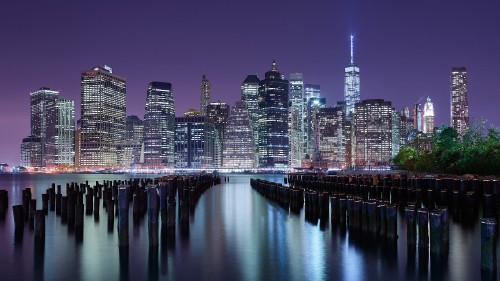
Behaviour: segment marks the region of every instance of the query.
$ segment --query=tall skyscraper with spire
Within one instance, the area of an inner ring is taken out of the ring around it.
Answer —
[[[347,117],[353,117],[355,109],[355,104],[360,101],[360,69],[354,61],[354,37],[352,34],[350,37],[350,62],[345,68],[345,77],[344,98],[346,105]]]
[[[271,70],[265,73],[265,79],[260,81],[259,86],[259,108],[261,113],[259,117],[259,140],[258,144],[259,154],[259,167],[285,167],[289,165],[288,161],[289,151],[288,116],[288,81],[278,72],[276,62],[273,61]]]
[[[211,95],[211,86],[210,82],[206,77],[206,75],[203,75],[201,83],[200,92],[200,115],[202,116],[206,116],[207,112],[207,108],[210,103]]]
[[[451,125],[461,136],[468,130],[469,126],[469,110],[468,101],[467,78],[467,71],[465,67],[453,67],[451,77]]]

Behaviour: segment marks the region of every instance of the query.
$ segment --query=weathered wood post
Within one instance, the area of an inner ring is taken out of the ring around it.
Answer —
[[[496,254],[496,227],[497,223],[495,219],[489,218],[482,218],[481,221],[481,269],[488,271],[495,271],[497,267]]]
[[[428,209],[424,208],[419,208],[418,211],[417,224],[418,222],[418,237],[419,241],[418,243],[420,248],[427,248],[429,243],[428,230]]]
[[[109,233],[112,233],[114,228],[114,224],[115,210],[114,203],[113,199],[109,199],[106,204],[107,212],[108,230]]]
[[[43,210],[35,210],[34,219],[34,238],[37,239],[44,239],[45,235],[45,215]]]
[[[148,221],[149,239],[149,243],[150,247],[153,246],[158,246],[158,224],[159,202],[159,196],[156,187],[149,187],[148,190]]]
[[[118,189],[118,206],[119,210],[118,221],[118,227],[119,245],[120,247],[124,246],[128,246],[129,241],[128,228],[128,211],[129,207],[128,191],[126,187],[122,185]]]
[[[42,194],[42,210],[46,213],[44,214],[48,214],[48,194],[44,193],[46,194]]]
[[[431,211],[429,216],[430,224],[429,222],[430,228],[430,245],[431,245],[430,249],[431,253],[438,254],[442,252],[443,248],[443,226],[441,210],[437,209],[432,211]]]
[[[66,221],[67,220],[68,204],[68,197],[66,196],[62,196],[61,199],[61,217],[62,221]]]
[[[387,205],[386,208],[387,231],[387,234],[386,232],[387,238],[394,240],[397,239],[397,207],[394,205]]]
[[[15,227],[16,229],[20,229],[24,227],[24,219],[23,206],[21,205],[16,205],[12,206],[14,218]]]
[[[407,227],[407,243],[411,245],[415,245],[416,243],[416,211],[414,207],[408,206],[409,207],[405,207],[405,211]]]

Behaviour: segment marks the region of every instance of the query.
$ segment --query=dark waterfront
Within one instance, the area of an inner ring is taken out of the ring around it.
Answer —
[[[406,240],[406,224],[401,212],[398,216],[398,232],[399,238],[395,244],[379,240],[353,236],[347,231],[332,228],[329,222],[313,224],[305,220],[304,210],[295,214],[266,199],[250,187],[250,177],[283,183],[284,175],[226,175],[231,179],[210,189],[203,194],[190,218],[189,227],[182,227],[177,221],[175,237],[161,242],[159,248],[150,248],[148,242],[148,229],[146,216],[137,225],[133,221],[130,209],[129,248],[119,249],[116,222],[112,232],[108,232],[105,211],[100,204],[101,219],[96,223],[94,216],[85,216],[83,239],[78,241],[75,235],[53,211],[46,216],[45,246],[41,248],[34,244],[33,231],[25,225],[22,235],[14,235],[14,222],[11,205],[21,204],[22,189],[30,187],[37,202],[37,209],[41,208],[41,195],[54,182],[63,186],[63,194],[66,182],[84,182],[88,180],[91,186],[98,180],[131,179],[130,175],[76,174],[72,175],[0,175],[0,189],[7,189],[9,193],[9,208],[4,221],[0,221],[0,280],[220,280],[472,280],[497,278],[480,274],[480,229],[479,218],[471,225],[462,225],[451,218],[449,251],[440,256],[430,256],[427,250],[424,255],[417,250],[408,250]]]

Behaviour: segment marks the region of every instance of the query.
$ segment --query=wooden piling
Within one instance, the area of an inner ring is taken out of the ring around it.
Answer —
[[[438,254],[442,252],[443,248],[443,227],[441,210],[437,209],[432,211],[431,211],[429,216],[430,236],[430,249],[431,253],[436,254]]]
[[[407,243],[411,245],[415,245],[416,243],[416,211],[414,207],[405,207],[405,212],[407,227]]]
[[[483,218],[481,221],[481,269],[488,271],[496,271],[497,266],[496,253],[496,227],[497,223],[495,219],[487,218]]]
[[[150,247],[153,246],[158,246],[158,224],[159,202],[159,196],[157,192],[157,187],[150,187],[148,190],[148,221],[149,239],[149,243]]]
[[[129,241],[128,229],[128,216],[129,202],[127,189],[124,185],[118,188],[118,207],[119,209],[118,222],[119,247],[128,246]]]
[[[14,218],[15,228],[18,229],[23,228],[24,226],[24,219],[23,206],[21,205],[16,205],[12,206]]]
[[[45,214],[43,210],[35,210],[34,217],[34,238],[37,239],[43,239],[45,236]]]
[[[429,214],[428,209],[424,208],[420,208],[417,212],[418,235],[418,240],[419,247],[427,249],[428,245],[429,245],[428,228],[428,218]]]
[[[386,212],[387,230],[386,237],[389,239],[393,240],[397,239],[397,207],[394,205],[387,205],[386,208]]]

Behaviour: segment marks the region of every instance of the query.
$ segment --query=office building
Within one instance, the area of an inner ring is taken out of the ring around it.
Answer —
[[[451,82],[451,127],[455,129],[459,134],[459,135],[463,135],[469,128],[469,115],[468,96],[468,92],[467,71],[465,67],[452,67]]]
[[[234,168],[243,169],[254,168],[256,163],[255,155],[253,151],[254,147],[253,139],[248,110],[245,102],[239,100],[231,109],[231,113],[229,116],[223,141],[223,168]]]
[[[156,167],[173,166],[174,162],[174,131],[175,117],[174,98],[171,83],[161,82],[151,82],[148,86],[146,102],[146,111],[144,117],[144,165],[150,167]]]
[[[289,132],[290,136],[290,167],[301,167],[304,156],[304,138],[305,134],[304,129],[305,122],[304,121],[304,85],[303,78],[301,73],[291,73],[289,82],[290,100]]]
[[[189,168],[210,169],[214,169],[214,141],[216,137],[215,126],[210,122],[208,122],[204,116],[187,116],[183,117],[176,117],[174,131],[175,131],[174,146],[174,158],[175,168]]]
[[[211,98],[211,86],[210,81],[205,77],[207,76],[203,75],[200,88],[200,115],[202,116],[206,116],[207,110],[207,108],[210,102]]]
[[[360,70],[358,66],[354,61],[354,37],[352,34],[350,37],[350,62],[345,68],[345,74],[344,95],[344,99],[346,103],[347,112],[347,116],[350,117],[354,115],[355,108],[355,104],[360,101]]]
[[[97,67],[82,72],[81,77],[81,132],[80,155],[80,164],[82,169],[92,169],[119,166],[119,147],[125,139],[126,101],[126,79],[120,76],[116,75],[110,67],[105,66],[103,67]]]
[[[286,167],[290,164],[288,163],[289,149],[288,122],[288,81],[283,79],[282,75],[278,72],[276,62],[273,61],[271,70],[265,73],[265,79],[261,80],[259,84],[259,107],[260,111],[259,122],[259,131],[258,135],[259,139],[258,145],[259,163],[259,167]]]
[[[258,128],[260,112],[259,109],[259,85],[260,81],[257,75],[248,75],[242,84],[241,89],[241,100],[246,104],[248,111],[253,138],[255,160],[258,161]]]
[[[223,147],[223,142],[225,131],[227,125],[229,113],[230,108],[228,104],[220,102],[212,102],[208,104],[206,116],[208,121],[213,124],[216,132],[216,137],[214,141],[214,167],[223,167],[223,159],[222,155]]]

